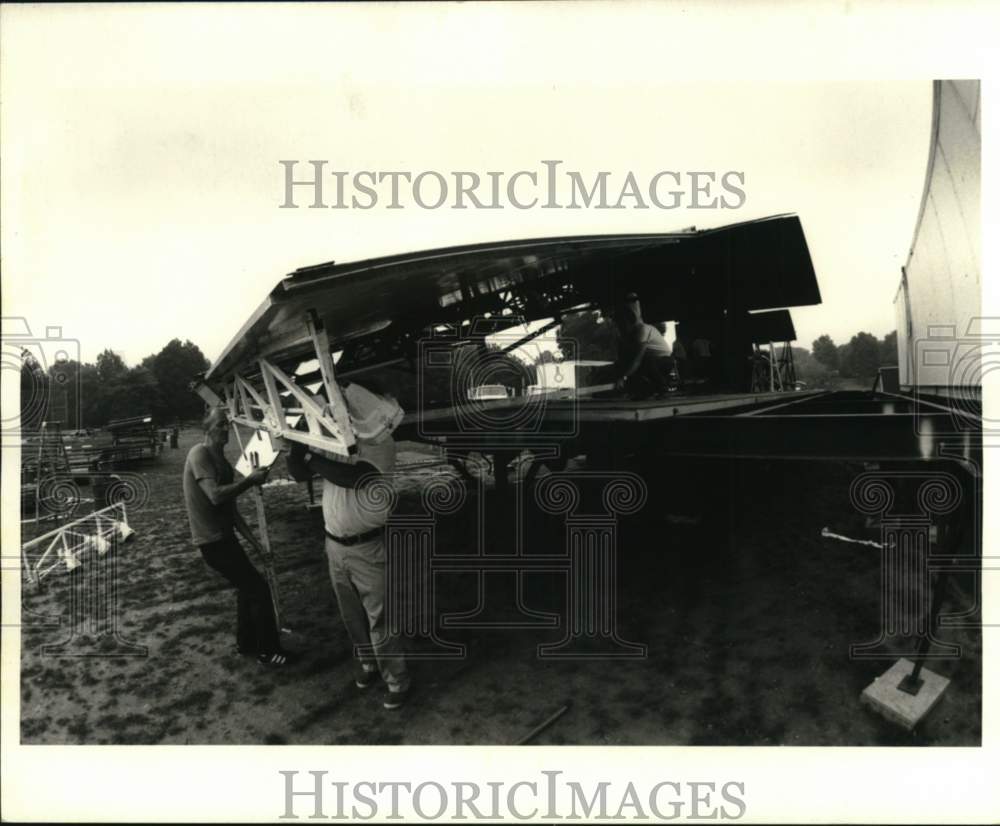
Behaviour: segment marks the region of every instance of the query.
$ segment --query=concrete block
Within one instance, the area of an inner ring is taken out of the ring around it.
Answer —
[[[861,702],[892,722],[911,730],[926,717],[941,698],[950,680],[924,667],[919,675],[923,682],[917,694],[912,695],[898,688],[900,683],[912,670],[914,663],[902,657],[887,671],[872,682],[861,694]]]

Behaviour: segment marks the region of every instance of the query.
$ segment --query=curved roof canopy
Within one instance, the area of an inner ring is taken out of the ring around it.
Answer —
[[[304,318],[313,309],[324,323],[332,348],[340,349],[347,343],[415,337],[438,324],[462,325],[474,317],[489,316],[495,330],[511,324],[558,316],[561,311],[587,304],[608,307],[630,290],[639,293],[647,320],[719,316],[726,306],[755,310],[817,304],[821,299],[806,240],[799,219],[789,214],[714,229],[658,234],[578,236],[484,243],[403,254],[345,264],[327,263],[296,270],[278,283],[210,368],[206,380],[221,380],[265,357],[280,364],[314,357]]]

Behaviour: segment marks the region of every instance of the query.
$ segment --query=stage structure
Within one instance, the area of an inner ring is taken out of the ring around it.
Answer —
[[[558,471],[573,450],[582,431],[578,411],[609,426],[624,409],[640,416],[644,408],[621,400],[601,399],[606,387],[578,388],[572,395],[538,392],[500,399],[479,399],[473,388],[489,384],[496,369],[518,364],[501,356],[520,352],[570,314],[598,309],[612,314],[628,292],[638,292],[647,318],[722,316],[819,302],[820,297],[801,225],[795,216],[781,216],[716,229],[662,234],[539,239],[443,249],[340,265],[332,263],[301,269],[280,282],[194,388],[209,404],[225,406],[243,447],[242,427],[352,461],[356,436],[339,383],[405,374],[410,377],[409,396],[399,400],[410,411],[397,432],[400,438],[416,438],[442,445],[448,459],[460,467],[472,452],[489,457],[496,493],[509,515],[524,505],[508,484],[508,466],[528,456],[527,483],[544,463]],[[552,627],[557,617],[539,614],[523,602],[523,577],[540,567],[567,575],[567,637],[541,656],[584,656],[577,644],[587,635],[603,638],[608,656],[644,656],[644,646],[620,639],[612,594],[617,567],[617,519],[629,511],[620,495],[594,514],[540,500],[533,507],[554,507],[566,521],[567,552],[550,559],[529,558],[519,547],[505,559],[482,553],[467,559],[437,557],[425,524],[387,527],[387,548],[396,570],[475,570],[481,601],[468,615],[446,618],[447,627],[475,627],[484,621],[487,577],[515,576],[518,608],[528,626]],[[646,406],[643,420],[757,404],[777,394],[743,392],[677,400],[671,405]],[[637,478],[616,470],[606,480],[612,491],[632,490],[640,502]],[[257,502],[269,580],[275,582],[262,492]],[[557,489],[549,482],[538,490],[559,490],[566,498],[580,481],[567,477]],[[409,628],[415,621],[396,612],[392,616]]]
[[[915,596],[898,611],[880,612],[885,632],[876,642],[858,640],[854,655],[898,657],[901,643],[916,664],[904,689],[921,693],[920,665],[931,656],[956,656],[948,646],[936,645],[935,629],[969,620],[975,607],[941,617],[940,573],[970,570],[980,564],[978,507],[982,444],[981,411],[976,398],[959,405],[917,393],[800,391],[791,354],[795,333],[788,308],[819,304],[820,294],[802,224],[791,214],[707,230],[645,235],[590,236],[507,241],[410,253],[345,264],[331,262],[297,270],[277,285],[195,386],[208,403],[226,405],[233,423],[352,460],[356,439],[339,384],[353,380],[391,387],[408,413],[395,436],[435,443],[458,468],[472,453],[489,457],[495,497],[501,504],[492,526],[478,513],[480,538],[506,531],[529,489],[535,491],[533,506],[565,519],[566,553],[555,559],[529,560],[515,541],[514,552],[453,559],[435,551],[433,539],[434,511],[387,526],[387,549],[394,568],[421,571],[424,579],[449,566],[476,571],[480,596],[487,577],[514,575],[519,611],[527,624],[553,628],[553,617],[533,611],[523,601],[523,578],[549,565],[569,578],[562,643],[547,653],[581,656],[577,642],[594,632],[624,656],[643,656],[642,643],[620,639],[614,608],[593,596],[614,588],[616,521],[634,510],[580,511],[573,503],[586,481],[564,470],[568,457],[586,454],[588,471],[623,480],[633,467],[657,468],[675,457],[787,460],[856,460],[885,475],[856,488],[860,510],[883,520],[884,578],[895,595],[904,569],[917,578]],[[507,398],[478,399],[472,388],[489,384],[502,354],[522,355],[537,336],[559,327],[570,313],[597,311],[612,318],[629,292],[638,294],[646,321],[678,321],[708,331],[714,381],[665,398],[637,400],[609,394],[606,387],[577,388],[572,395],[540,391]],[[961,84],[936,84],[931,179],[939,180],[933,160],[939,148],[972,133],[954,128],[953,118],[976,107],[969,121],[978,128],[978,90]],[[443,657],[461,653],[427,624],[435,609],[424,593],[410,615],[402,603],[390,613],[400,629],[423,634]],[[446,628],[489,625],[483,600],[469,613],[441,618]],[[978,169],[962,161],[961,186],[978,190]],[[512,486],[509,471],[528,462],[528,470]],[[909,300],[918,268],[912,260],[907,270]],[[941,228],[947,197],[934,202]],[[943,499],[958,490],[961,507]],[[970,277],[970,267],[955,265],[954,271]],[[465,475],[464,485],[487,483]],[[920,227],[932,212],[923,208]],[[875,492],[889,490],[884,503]]]

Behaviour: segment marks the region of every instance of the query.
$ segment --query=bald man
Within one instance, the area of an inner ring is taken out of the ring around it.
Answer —
[[[256,657],[260,665],[279,668],[291,663],[291,656],[281,648],[279,631],[276,625],[271,595],[266,581],[249,560],[236,537],[238,531],[252,547],[262,550],[236,506],[236,498],[254,486],[264,484],[269,470],[260,467],[238,481],[234,481],[234,470],[224,455],[230,424],[224,409],[215,408],[203,420],[204,441],[192,447],[186,459],[183,474],[183,489],[193,542],[199,548],[206,563],[228,581],[237,590],[237,651],[243,655]]]

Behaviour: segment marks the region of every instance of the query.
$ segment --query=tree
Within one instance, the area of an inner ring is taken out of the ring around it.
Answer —
[[[880,355],[880,343],[876,337],[866,332],[859,332],[849,342],[840,349],[839,357],[841,374],[846,376],[858,378],[865,382],[873,379],[879,367]]]
[[[793,347],[792,351],[797,379],[803,381],[809,389],[834,389],[836,385],[835,371],[817,360],[814,355],[804,348]]]
[[[508,353],[504,353],[502,346],[485,342],[481,345],[473,343],[460,347],[456,353],[452,393],[467,394],[475,387],[487,384],[502,385],[513,390],[516,395],[523,394],[529,385],[536,383],[537,372],[534,364],[529,364]]]
[[[159,404],[159,390],[155,375],[146,367],[139,366],[128,370],[125,379],[117,384],[110,400],[109,418],[114,419],[134,417],[151,413]]]
[[[50,381],[48,376],[36,359],[29,352],[23,351],[20,372],[20,427],[22,432],[26,433],[38,430],[48,416],[49,390]]]
[[[160,352],[143,360],[142,365],[153,376],[158,391],[154,394],[147,380],[143,379],[143,386],[149,390],[148,407],[161,423],[198,418],[204,410],[204,402],[188,388],[195,375],[207,371],[209,363],[200,349],[188,339],[183,342],[176,338],[166,344]]]
[[[93,405],[90,410],[95,420],[93,424],[99,426],[118,416],[116,412],[124,406],[120,398],[125,392],[129,370],[122,357],[110,349],[106,349],[98,355],[96,362],[96,382],[88,391],[92,393]]]
[[[894,366],[898,365],[898,356],[897,335],[897,331],[892,331],[884,337],[880,345],[880,351],[879,362],[880,366]]]
[[[535,365],[526,362],[509,353],[502,353],[502,347],[485,341],[467,340],[450,350],[450,356],[445,363],[425,358],[416,360],[411,369],[401,370],[390,367],[369,371],[358,378],[358,383],[378,392],[392,394],[406,411],[415,410],[421,405],[428,407],[459,404],[467,401],[469,390],[485,384],[499,384],[513,389],[516,395],[523,394],[527,386],[537,382]]]
[[[98,372],[98,368],[94,364],[87,363],[80,365],[78,390],[81,416],[81,427],[100,427],[108,421],[109,417],[107,413],[108,407]]]
[[[49,367],[47,378],[47,395],[48,409],[47,416],[50,421],[59,421],[64,429],[75,430],[84,426],[80,414],[79,376],[82,365],[74,360],[58,361]]]
[[[824,334],[815,340],[812,345],[812,354],[816,361],[826,366],[832,370],[837,370],[839,366],[838,349],[829,335]]]
[[[128,369],[124,361],[121,356],[110,349],[106,349],[98,355],[96,363],[99,379],[104,383],[110,385],[122,381],[127,374]]]
[[[567,315],[562,321],[558,333],[559,347],[564,359],[595,360],[616,360],[618,352],[618,335],[616,327],[611,319],[603,317],[595,310]]]

